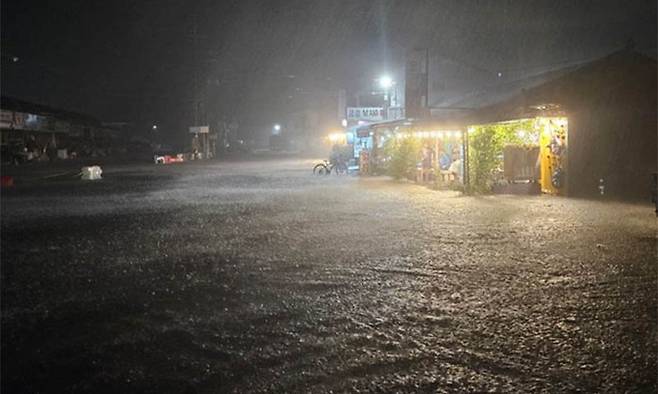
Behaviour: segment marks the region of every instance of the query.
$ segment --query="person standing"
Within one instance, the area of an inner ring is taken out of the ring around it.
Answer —
[[[359,171],[361,175],[365,175],[369,174],[370,171],[369,166],[369,153],[368,148],[364,147],[360,150],[359,155]]]
[[[48,144],[46,149],[46,153],[50,162],[54,162],[56,158],[57,154],[57,147],[54,138],[54,136]]]

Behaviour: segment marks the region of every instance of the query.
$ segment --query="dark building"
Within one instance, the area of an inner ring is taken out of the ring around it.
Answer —
[[[93,117],[75,112],[63,110],[25,101],[3,95],[0,102],[0,133],[3,150],[5,154],[4,161],[8,156],[19,154],[27,160],[49,160],[54,155],[59,158],[109,155],[117,142],[118,135],[116,131],[102,125],[100,121]]]

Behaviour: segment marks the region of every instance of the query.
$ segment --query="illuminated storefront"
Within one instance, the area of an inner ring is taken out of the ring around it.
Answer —
[[[525,118],[485,124],[472,125],[467,128],[472,139],[477,137],[476,133],[480,130],[487,130],[494,134],[498,142],[492,153],[497,159],[490,171],[497,172],[492,178],[492,187],[499,186],[501,182],[508,184],[519,184],[534,183],[538,185],[535,191],[555,195],[568,195],[568,118],[558,116],[540,116],[532,118]],[[478,148],[472,150],[471,161],[478,162]],[[526,188],[529,193],[534,188]]]

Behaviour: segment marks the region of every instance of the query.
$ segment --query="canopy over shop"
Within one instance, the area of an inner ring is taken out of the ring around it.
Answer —
[[[29,160],[42,158],[51,159],[55,156],[61,158],[66,158],[73,154],[84,156],[99,153],[106,155],[118,133],[108,128],[102,126],[101,122],[90,116],[74,112],[61,110],[4,96],[1,99],[1,106],[0,133],[4,156],[3,161],[10,156],[16,156],[18,151]],[[46,154],[48,150],[52,151]]]
[[[369,171],[373,173],[381,172],[386,168],[395,165],[391,152],[397,148],[407,145],[415,151],[418,155],[411,155],[407,166],[408,172],[405,176],[412,176],[421,181],[430,181],[434,180],[452,184],[456,183],[463,184],[468,175],[465,170],[467,150],[466,137],[466,128],[458,123],[446,121],[442,122],[425,120],[404,119],[367,125],[356,129],[354,140],[354,155],[362,161],[364,156],[361,152],[368,151]]]

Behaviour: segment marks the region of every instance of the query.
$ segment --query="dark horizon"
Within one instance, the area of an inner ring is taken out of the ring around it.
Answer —
[[[208,116],[238,119],[244,133],[257,133],[286,114],[333,91],[348,87],[366,89],[375,77],[385,72],[400,76],[406,51],[417,46],[429,47],[435,63],[449,63],[460,72],[459,79],[447,74],[448,81],[475,80],[496,83],[497,72],[508,78],[565,63],[589,60],[608,54],[633,42],[636,50],[656,56],[656,1],[636,1],[574,2],[570,1],[442,2],[435,3],[399,1],[356,2],[352,1],[241,1],[181,3],[124,1],[107,3],[75,1],[55,5],[47,2],[6,0],[2,4],[2,94],[67,110],[89,114],[105,121],[130,121],[142,126],[155,121],[174,136],[191,120],[194,58],[197,64],[198,86],[205,86]]]

